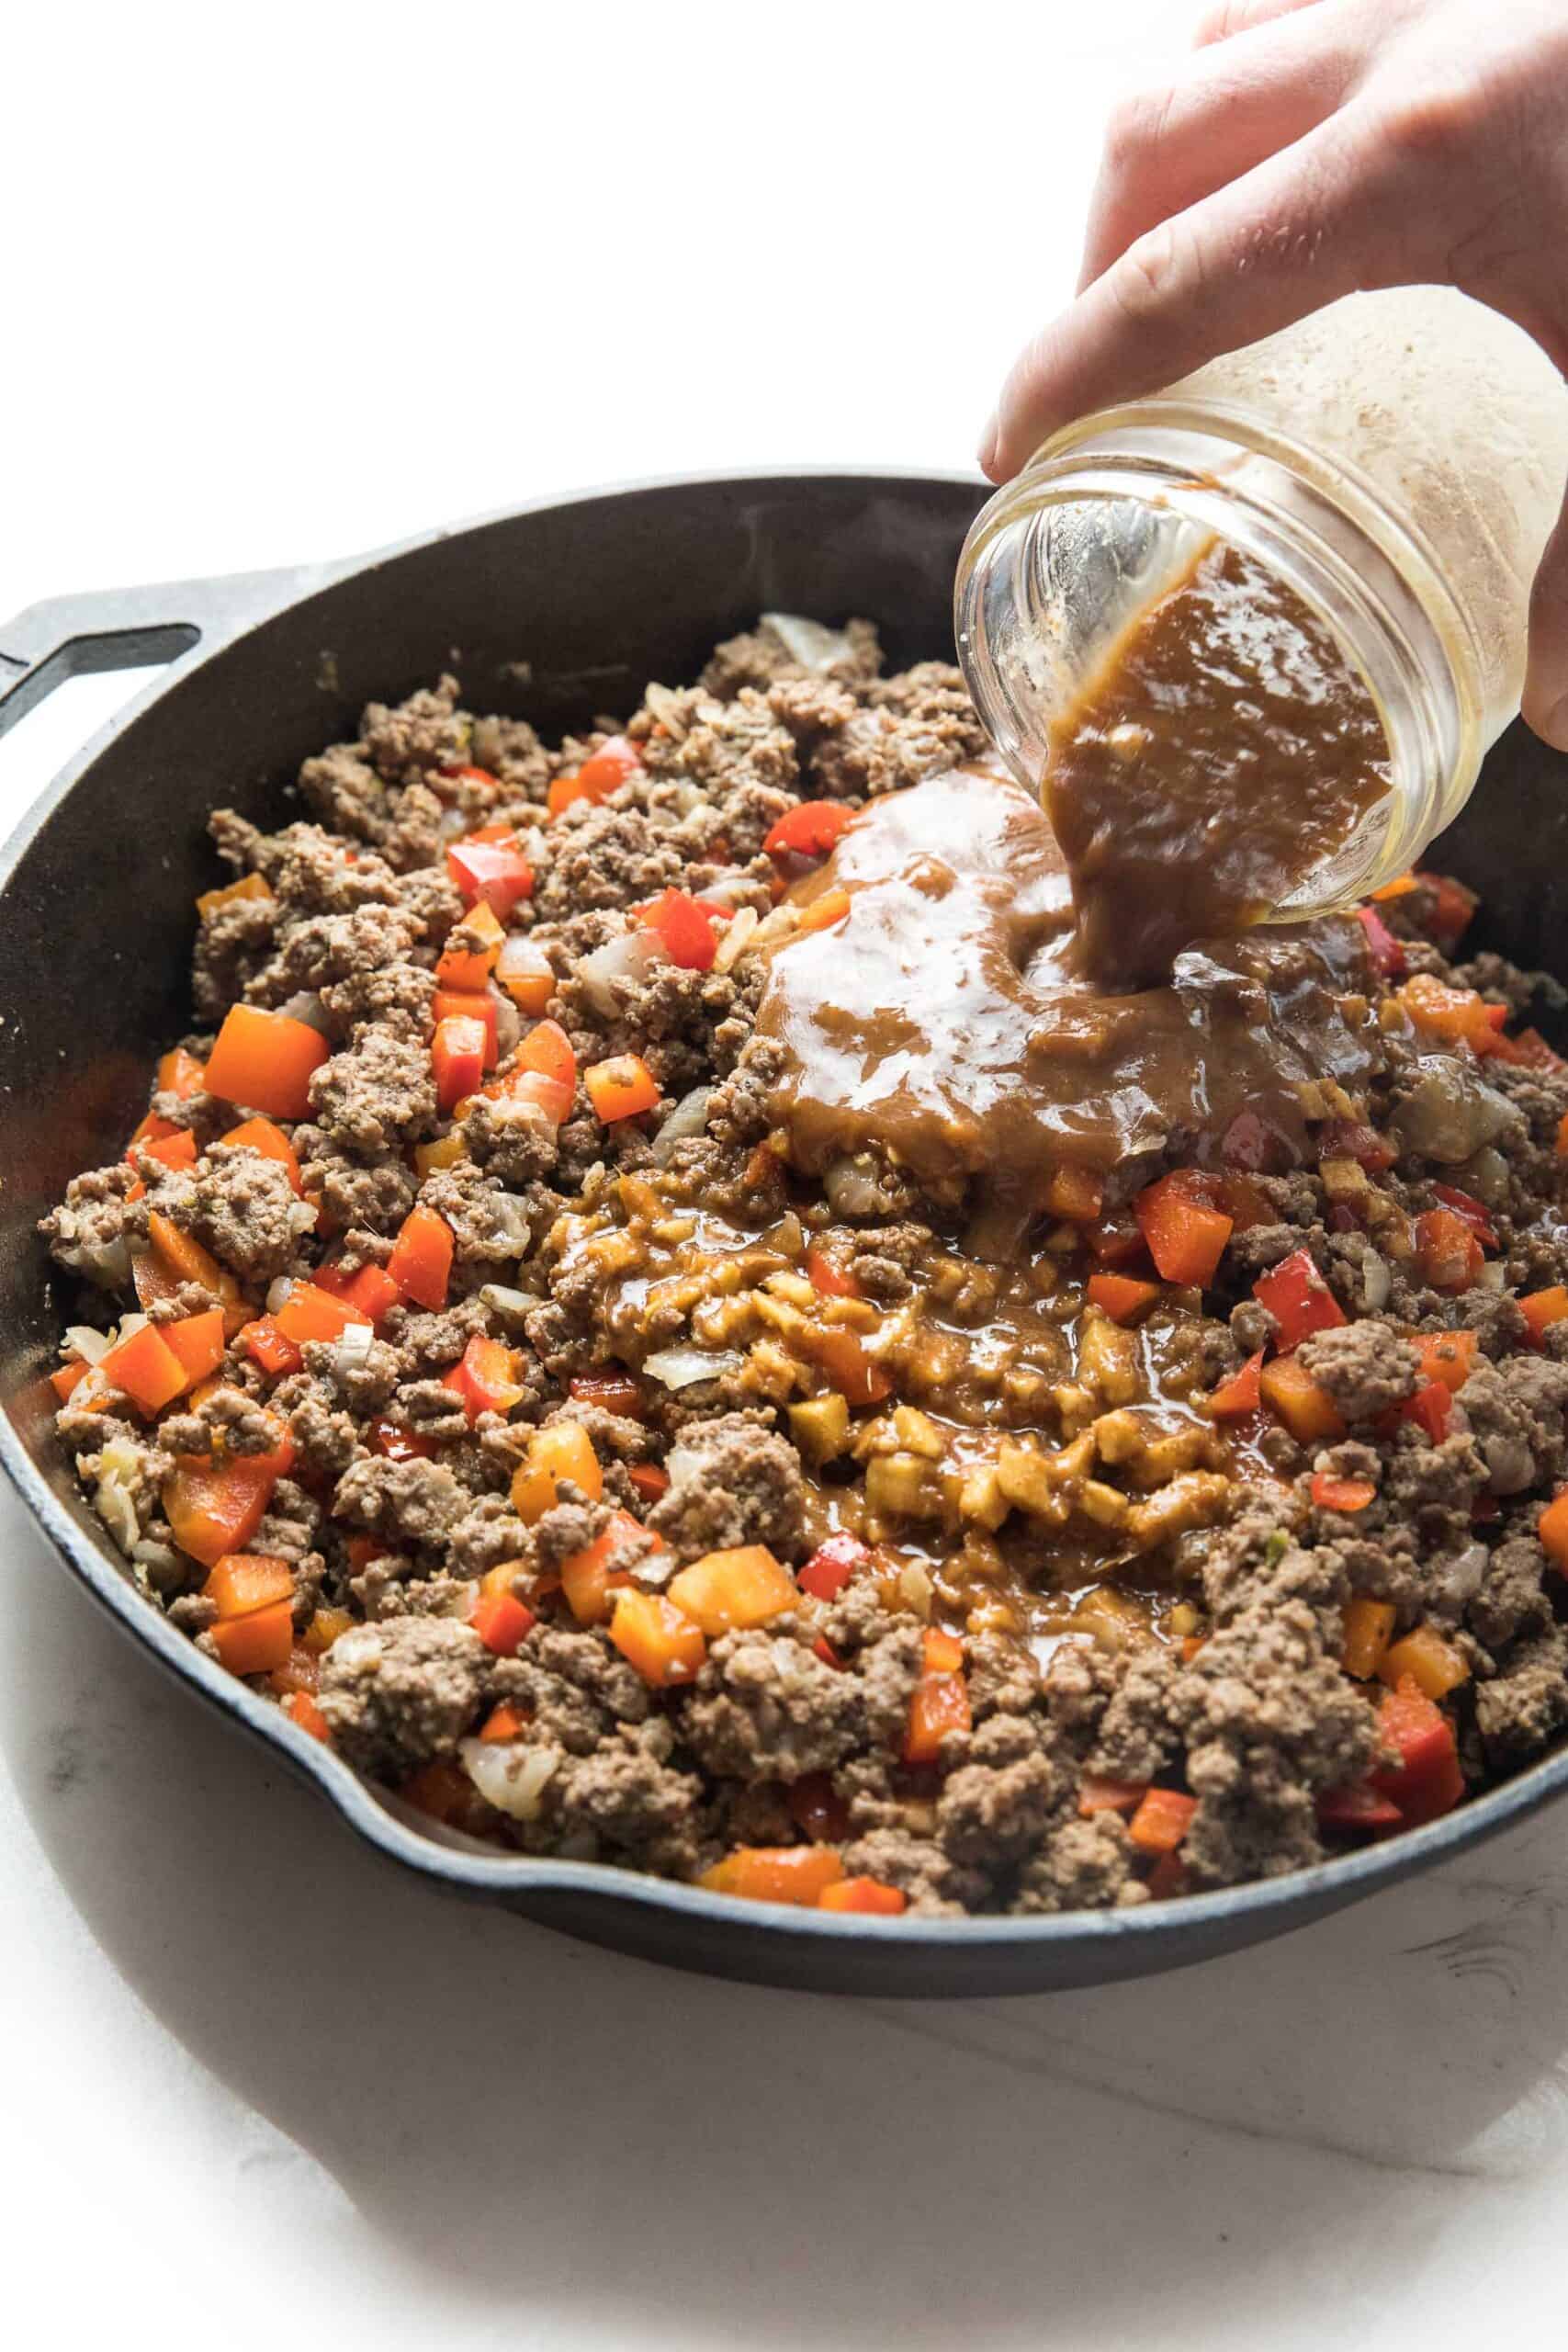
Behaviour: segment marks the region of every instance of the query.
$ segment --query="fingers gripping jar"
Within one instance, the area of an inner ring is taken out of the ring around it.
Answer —
[[[1414,288],[1351,297],[1141,401],[1098,413],[1058,432],[977,516],[960,558],[954,608],[959,657],[977,710],[1019,780],[1039,791],[1055,721],[1077,703],[1118,636],[1218,540],[1283,583],[1325,628],[1371,695],[1387,738],[1390,789],[1272,910],[1282,921],[1341,906],[1398,875],[1465,804],[1486,749],[1517,712],[1524,674],[1530,584],[1568,474],[1568,387],[1523,330],[1450,288]]]

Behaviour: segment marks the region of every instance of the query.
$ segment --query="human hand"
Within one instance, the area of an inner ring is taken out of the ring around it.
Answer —
[[[1562,0],[1229,0],[1202,20],[1193,55],[1168,81],[1124,102],[1113,117],[1094,195],[1077,300],[1033,339],[1013,368],[980,447],[982,469],[998,483],[1016,473],[1049,435],[1075,418],[1161,388],[1220,355],[1253,343],[1353,290],[1449,282],[1522,325],[1561,369],[1568,367],[1568,8]],[[1539,734],[1568,750],[1568,503],[1542,556],[1533,592],[1524,715]]]

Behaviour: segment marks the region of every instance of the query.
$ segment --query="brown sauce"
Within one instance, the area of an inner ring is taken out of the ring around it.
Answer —
[[[1324,628],[1290,589],[1228,546],[1211,544],[1181,582],[1134,620],[1112,645],[1095,680],[1056,728],[1042,789],[1071,878],[1082,968],[1108,989],[1159,981],[1185,946],[1255,925],[1348,842],[1358,824],[1390,790],[1386,737],[1372,698]]]
[[[1075,957],[1069,876],[1046,816],[1021,787],[978,768],[950,772],[866,808],[809,890],[846,889],[851,911],[833,928],[804,934],[775,954],[757,1025],[782,1051],[773,1109],[798,1166],[818,1173],[843,1156],[869,1150],[910,1171],[925,1189],[955,1196],[974,1179],[1025,1212],[1039,1205],[1050,1170],[1068,1162],[1110,1172],[1132,1157],[1173,1146],[1201,1158],[1245,1112],[1280,1136],[1284,1159],[1300,1149],[1311,1091],[1329,1080],[1352,1089],[1369,1073],[1372,1040],[1359,926],[1338,918],[1208,942],[1179,957],[1168,980],[1120,995],[1100,993]]]

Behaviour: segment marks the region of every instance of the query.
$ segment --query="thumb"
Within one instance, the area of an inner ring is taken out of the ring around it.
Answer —
[[[1568,500],[1567,496],[1538,568],[1531,595],[1528,672],[1521,709],[1528,723],[1544,741],[1559,750],[1568,751]]]

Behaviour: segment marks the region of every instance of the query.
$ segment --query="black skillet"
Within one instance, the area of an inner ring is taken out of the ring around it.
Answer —
[[[586,1939],[712,1973],[819,1990],[892,1996],[984,1995],[1079,1985],[1194,1962],[1304,1923],[1517,1821],[1568,1784],[1567,1750],[1414,1835],[1275,1881],[1122,1914],[1016,1919],[876,1921],[754,1905],[598,1865],[504,1859],[423,1826],[208,1660],[138,1594],[52,1441],[48,1383],[62,1317],[34,1225],[74,1171],[115,1157],[143,1106],[153,1056],[187,1024],[193,895],[216,878],[204,825],[211,806],[229,801],[266,825],[288,819],[288,786],[304,755],[354,731],[367,699],[395,699],[456,664],[471,707],[518,713],[549,730],[636,706],[645,681],[690,679],[714,642],[768,609],[877,619],[892,666],[949,653],[955,555],[981,491],[959,478],[843,474],[684,481],[551,501],[353,562],[55,600],[0,628],[0,731],[69,675],[166,660],[167,673],[69,765],[35,804],[0,858],[0,1458],[64,1562],[124,1629],[230,1719],[278,1748],[377,1849],[454,1892],[502,1904]],[[1529,966],[1557,961],[1568,859],[1568,766],[1517,727],[1501,743],[1441,858],[1484,894],[1488,939]]]

